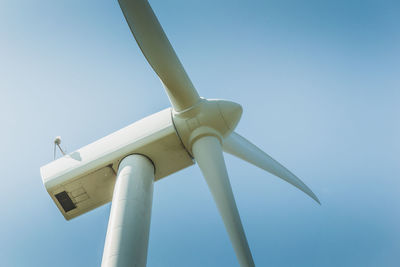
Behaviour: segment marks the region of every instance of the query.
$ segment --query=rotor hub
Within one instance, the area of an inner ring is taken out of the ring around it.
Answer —
[[[222,144],[222,139],[229,135],[236,127],[242,115],[242,109],[241,105],[230,101],[222,100],[208,100],[203,98],[191,108],[178,112],[174,110],[172,112],[173,121],[179,136],[186,149],[193,155],[192,148],[193,143],[198,139],[204,136],[216,136]]]

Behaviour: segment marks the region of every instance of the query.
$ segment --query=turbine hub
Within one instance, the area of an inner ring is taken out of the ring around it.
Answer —
[[[192,146],[195,141],[201,137],[209,135],[216,136],[222,144],[222,139],[229,135],[236,127],[242,115],[242,109],[241,105],[230,101],[222,100],[213,100],[201,99],[197,104],[188,109],[178,112],[173,109],[172,114],[173,120],[178,134],[182,141],[182,142],[191,155],[193,155],[192,150]]]

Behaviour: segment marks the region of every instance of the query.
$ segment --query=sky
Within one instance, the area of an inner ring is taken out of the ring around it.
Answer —
[[[287,167],[304,181],[321,200],[321,206],[300,191],[272,175],[229,155],[225,158],[231,183],[256,266],[398,266],[400,261],[400,140],[400,5],[397,1],[359,0],[316,1],[263,0],[245,1],[216,1],[150,0],[151,4],[201,97],[233,100],[242,105],[244,112],[236,131],[250,140]],[[0,257],[2,266],[100,266],[110,207],[110,203],[70,221],[64,219],[42,184],[39,168],[53,160],[53,141],[55,136],[61,135],[63,148],[71,152],[140,119],[170,106],[168,99],[157,77],[145,60],[131,34],[116,0],[102,1],[0,0],[0,159],[2,172],[0,202]],[[148,266],[239,266],[211,195],[198,167],[193,166],[155,182],[148,257]]]

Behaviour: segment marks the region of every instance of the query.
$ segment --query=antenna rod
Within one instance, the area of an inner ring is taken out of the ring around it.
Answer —
[[[59,136],[57,136],[54,141],[54,161],[56,158],[56,145],[59,148],[63,156],[65,156],[66,155],[64,151],[62,149],[60,145],[61,143],[61,137]]]

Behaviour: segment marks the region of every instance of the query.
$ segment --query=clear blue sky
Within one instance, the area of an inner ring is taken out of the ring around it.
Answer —
[[[228,99],[242,104],[244,113],[237,130],[285,165],[310,186],[323,203],[319,206],[303,193],[277,178],[231,156],[226,156],[233,189],[255,262],[259,266],[399,266],[400,236],[400,6],[397,1],[316,1],[235,1],[215,1],[151,0],[151,4],[197,89],[203,97]],[[158,79],[143,57],[132,36],[116,1],[2,0],[0,4],[0,159],[2,172],[0,202],[0,266],[100,266],[101,258],[110,208],[109,204],[68,222],[63,218],[42,185],[38,168],[52,160],[53,138],[61,134],[64,147],[70,152],[168,106],[169,102]],[[197,166],[193,166],[155,183],[148,266],[237,266],[237,261],[211,196]]]

